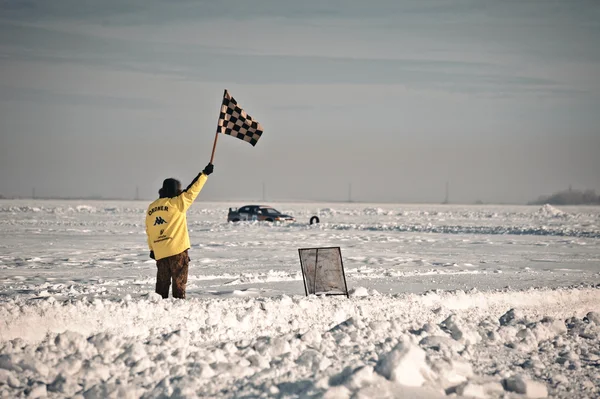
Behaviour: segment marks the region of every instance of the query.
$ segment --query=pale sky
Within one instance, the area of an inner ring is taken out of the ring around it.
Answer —
[[[0,0],[0,195],[29,197],[34,187],[38,196],[75,196],[134,197],[137,185],[141,197],[153,199],[164,177],[178,177],[185,187],[210,159],[223,89],[227,88],[245,110],[266,129],[256,147],[229,136],[219,136],[214,171],[201,195],[200,200],[260,200],[264,181],[268,200],[346,200],[350,182],[355,201],[388,202],[442,202],[448,180],[451,202],[496,202],[523,203],[568,187],[600,190],[600,2],[595,0],[439,1],[275,0],[165,1],[153,0]]]

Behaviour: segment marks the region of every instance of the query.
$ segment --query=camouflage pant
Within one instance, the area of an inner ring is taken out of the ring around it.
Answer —
[[[169,287],[171,283],[171,278],[173,281],[173,285],[172,294],[174,298],[178,298],[185,299],[186,295],[186,288],[188,273],[188,269],[189,259],[188,252],[187,250],[182,253],[158,260],[157,263],[157,272],[156,293],[160,294],[163,298],[168,298]]]

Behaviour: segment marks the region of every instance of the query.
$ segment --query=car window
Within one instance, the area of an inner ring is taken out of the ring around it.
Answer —
[[[261,208],[262,214],[267,215],[280,215],[281,213],[273,208]]]
[[[250,208],[249,206],[245,206],[245,207],[240,208],[239,212],[249,213],[250,212]]]

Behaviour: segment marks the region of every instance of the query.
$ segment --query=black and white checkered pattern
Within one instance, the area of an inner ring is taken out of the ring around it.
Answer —
[[[264,131],[263,130],[261,124],[253,120],[254,119],[238,106],[237,101],[225,90],[219,118],[217,132],[233,136],[250,143],[254,147]]]

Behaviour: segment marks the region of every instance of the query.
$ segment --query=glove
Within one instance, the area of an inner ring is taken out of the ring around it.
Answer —
[[[150,251],[150,258],[155,259],[155,256],[153,251]]]
[[[212,163],[208,163],[207,165],[202,172],[204,174],[208,176],[209,175],[213,173],[214,167]]]

